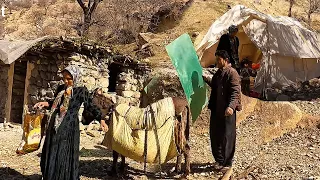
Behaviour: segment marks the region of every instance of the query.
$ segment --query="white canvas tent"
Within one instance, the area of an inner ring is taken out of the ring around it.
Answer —
[[[320,76],[320,36],[316,33],[309,30],[304,27],[297,21],[291,18],[282,16],[278,17],[267,15],[240,5],[237,5],[231,9],[218,19],[212,25],[197,48],[197,52],[202,66],[206,67],[214,63],[214,56],[220,37],[227,32],[229,26],[233,24],[239,26],[239,31],[237,35],[240,41],[239,52],[240,60],[247,57],[255,63],[258,62],[262,65],[258,72],[255,82],[255,90],[259,92],[264,88],[272,86],[287,86],[298,81],[305,81]]]

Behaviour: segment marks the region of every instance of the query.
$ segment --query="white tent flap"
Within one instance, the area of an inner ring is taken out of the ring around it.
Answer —
[[[315,32],[309,30],[296,20],[292,18],[283,16],[275,17],[247,8],[241,5],[235,6],[214,22],[197,48],[197,52],[202,65],[206,67],[214,63],[214,55],[220,38],[227,30],[230,25],[237,25],[241,30],[237,35],[240,41],[239,52],[239,58],[250,57],[253,61],[261,63],[261,67],[257,75],[255,85],[256,88],[262,90],[262,88],[270,86],[286,86],[298,81],[303,81],[320,76],[320,36]],[[263,55],[261,57],[261,51]]]

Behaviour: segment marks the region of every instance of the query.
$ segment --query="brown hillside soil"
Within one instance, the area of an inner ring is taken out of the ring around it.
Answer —
[[[319,118],[308,116],[304,117],[299,125],[300,127],[285,133],[284,135],[267,142],[261,134],[264,125],[262,117],[254,113],[239,124],[237,131],[237,143],[233,177],[237,177],[241,174],[248,168],[254,169],[249,174],[248,179],[299,179],[313,177],[320,177],[320,130],[315,126],[320,123]],[[40,173],[38,152],[31,153],[23,156],[16,156],[15,151],[21,138],[22,131],[19,126],[8,130],[0,129],[0,140],[1,144],[0,155],[0,179],[15,179],[40,178]],[[187,179],[218,179],[223,174],[214,171],[211,165],[214,161],[212,157],[211,153],[208,129],[209,125],[209,111],[204,110],[201,116],[193,125],[191,129],[191,167],[192,173]],[[99,145],[103,138],[101,131],[96,138],[91,137],[85,134],[81,134],[81,144],[80,169],[81,179],[110,179],[106,172],[111,168],[112,162],[112,156],[111,151]],[[120,176],[120,179],[151,179],[160,178],[157,173],[158,166],[149,164],[147,177],[143,173],[143,164],[127,159],[128,166],[126,174]],[[171,173],[174,166],[175,158],[167,164],[162,166],[163,174],[162,179],[180,179],[181,175],[176,175]],[[317,101],[315,107],[308,105],[308,109],[320,108],[320,101]],[[305,103],[304,108],[307,102],[299,102]]]
[[[292,128],[294,124],[286,129],[278,129],[278,119],[267,119],[274,116],[275,112],[286,111],[286,109],[264,112],[263,107],[251,113],[237,126],[237,143],[233,177],[238,177],[247,169],[253,170],[248,173],[247,179],[301,179],[308,178],[319,179],[320,175],[320,109],[320,99],[311,102],[303,101],[292,102],[303,112],[302,120],[297,122],[297,128]],[[241,4],[273,15],[287,15],[288,3],[284,0],[264,0],[261,5],[256,3],[252,0],[241,0],[235,1],[227,0],[221,1],[205,0],[195,0],[191,7],[186,11],[180,21],[167,21],[160,26],[160,31],[156,34],[152,44],[155,56],[148,59],[156,68],[154,74],[159,75],[169,74],[169,79],[165,84],[173,90],[179,87],[171,84],[173,80],[178,83],[174,70],[165,51],[165,46],[184,33],[201,33],[197,38],[193,38],[194,41],[201,39],[215,19],[221,16],[227,9],[228,4],[232,5]],[[75,3],[71,2],[51,5],[47,12],[40,8],[34,7],[29,10],[22,10],[14,13],[6,22],[7,36],[15,38],[31,38],[39,36],[40,31],[50,35],[76,35],[75,31],[70,28],[81,10]],[[18,156],[14,153],[21,139],[22,131],[19,126],[5,130],[0,125],[0,179],[8,180],[13,179],[39,179],[41,173],[39,165],[39,151],[22,156]],[[223,175],[215,171],[210,165],[214,162],[211,152],[209,136],[209,120],[210,114],[208,110],[204,110],[201,116],[193,125],[191,129],[191,174],[187,179],[218,179]],[[81,135],[80,175],[82,179],[94,180],[99,179],[112,179],[106,174],[112,164],[112,156],[111,151],[99,145],[103,138],[103,133],[99,132],[97,136],[93,138],[85,134]],[[155,165],[148,165],[148,173],[146,177],[143,173],[143,164],[127,159],[128,167],[126,173],[115,179],[165,179],[183,179],[180,175],[170,173],[174,165],[175,159],[162,167],[164,173],[161,178],[156,173],[159,168]],[[306,17],[305,10],[307,6],[306,1],[301,1],[293,7],[293,15]],[[124,53],[134,54],[135,44],[116,46],[118,50]],[[314,15],[312,25],[314,29],[320,30],[320,15]],[[68,6],[70,10],[74,11],[72,16],[64,13],[60,6]],[[43,19],[36,19],[37,12],[44,14]],[[32,24],[30,20],[36,20],[38,24]],[[277,132],[272,134],[273,127]],[[262,132],[270,132],[271,136]],[[262,116],[263,112],[269,116]]]

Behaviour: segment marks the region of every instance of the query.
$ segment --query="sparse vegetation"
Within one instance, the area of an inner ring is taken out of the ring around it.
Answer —
[[[3,18],[0,17],[0,39],[4,39],[3,38],[5,32],[4,29],[5,31],[4,26]]]
[[[87,37],[88,33],[89,33],[89,29],[91,25],[92,21],[92,17],[96,10],[98,5],[102,0],[89,0],[89,2],[87,3],[84,2],[84,0],[77,0],[78,4],[79,4],[83,11],[83,17],[82,21],[77,27],[78,35],[81,36]]]
[[[123,44],[132,43],[140,32],[156,32],[161,22],[165,19],[169,19],[176,20],[181,16],[184,9],[186,0],[182,0],[176,1],[171,0],[157,1],[158,0],[143,1],[137,0],[128,2],[124,0],[110,0],[108,1],[103,1],[99,6],[94,16],[93,15],[92,28],[90,33],[90,37],[101,40],[102,37],[105,41],[111,43],[118,43]]]
[[[10,39],[33,39],[44,35],[65,36],[73,36],[84,35],[88,38],[97,41],[99,46],[108,43],[112,44],[113,48],[121,53],[133,56],[143,48],[137,50],[136,38],[140,32],[148,32],[147,42],[155,55],[142,60],[149,63],[153,67],[152,77],[158,76],[162,78],[157,85],[157,91],[153,92],[156,96],[183,95],[183,91],[176,73],[165,50],[165,46],[184,33],[190,34],[195,45],[201,40],[213,22],[227,11],[232,6],[240,4],[267,14],[274,15],[291,16],[303,23],[309,23],[311,28],[320,32],[319,0],[240,0],[236,1],[230,0],[219,1],[209,0],[195,0],[189,8],[189,4],[194,0],[150,0],[146,1],[138,0],[105,0],[100,2],[87,20],[86,30],[84,25],[85,11],[78,3],[80,1],[87,4],[89,10],[91,0],[17,0],[10,3],[5,0],[0,0],[0,6],[3,1],[9,11],[9,15],[4,19],[0,19],[0,39],[5,35]],[[237,141],[236,156],[234,166],[234,179],[240,179],[241,175],[246,174],[244,178],[267,179],[317,179],[320,175],[320,138],[320,98],[310,101],[300,101],[290,102],[290,108],[295,109],[292,104],[296,105],[303,115],[299,123],[295,121],[284,121],[292,110],[281,111],[280,103],[256,101],[252,99],[243,100],[243,107],[254,107],[254,112],[245,112],[247,117],[237,126]],[[2,166],[0,170],[0,179],[40,179],[39,151],[21,156],[16,156],[15,151],[21,139],[22,131],[19,126],[13,126],[6,129],[0,123],[0,141],[2,146],[0,153]],[[206,108],[202,113],[200,119],[196,121],[191,130],[192,173],[190,179],[218,179],[222,176],[211,168],[213,161],[209,139],[209,112]],[[94,138],[82,132],[80,147],[80,179],[104,179],[109,178],[106,167],[111,167],[112,152],[99,145],[103,139],[102,132]],[[148,179],[140,172],[144,165],[128,159],[128,170],[123,179]],[[171,173],[172,161],[163,166],[164,178],[178,179],[183,177]],[[274,103],[276,110],[266,108],[265,103]],[[290,130],[286,127],[289,123],[297,128]],[[281,130],[281,135],[274,135]],[[150,163],[150,171],[154,171]]]
[[[318,0],[309,0],[309,9],[307,15],[308,13],[308,22],[310,26],[311,23],[311,15],[315,13],[319,13],[320,11],[320,1]]]
[[[295,0],[288,0],[290,4],[289,7],[288,13],[288,17],[291,17],[292,15],[292,8],[295,2]]]
[[[135,54],[134,51],[136,47],[135,42],[140,32],[151,32],[157,35],[152,47],[155,56],[148,58],[151,62],[157,63],[169,60],[164,47],[166,45],[183,33],[196,34],[200,35],[192,37],[195,42],[203,36],[214,20],[225,13],[228,9],[228,5],[233,6],[237,4],[241,4],[268,14],[275,15],[290,15],[302,22],[308,23],[309,0],[284,0],[274,1],[270,0],[260,1],[260,3],[252,3],[252,1],[244,0],[235,1],[227,0],[222,2],[214,1],[192,0],[166,0],[162,1],[152,0],[146,1],[134,0],[130,1],[122,0],[106,0],[100,2],[92,14],[89,31],[87,37],[100,43],[111,44],[123,53]],[[31,8],[25,8],[30,2],[26,0],[21,0],[16,3],[11,5],[12,13],[7,18],[5,22],[5,30],[8,37],[19,39],[31,39],[45,35],[78,36],[81,24],[84,22],[84,12],[76,0],[45,0],[33,1]],[[311,20],[311,28],[320,31],[320,16],[314,11]],[[36,13],[42,17],[35,17]],[[189,7],[190,3],[194,4]],[[85,1],[87,5],[89,1]]]
[[[136,1],[114,0],[105,1],[97,0],[91,0],[87,2],[82,0],[73,1],[53,0],[41,0],[32,2],[27,0],[23,0],[12,4],[10,8],[14,13],[8,20],[8,22],[16,22],[5,26],[7,27],[10,33],[13,33],[20,38],[29,39],[45,35],[66,35],[73,36],[75,35],[86,36],[90,39],[101,41],[108,43],[116,43],[125,44],[134,42],[137,36],[141,32],[158,32],[158,28],[164,20],[170,20],[174,21],[181,17],[182,13],[187,2],[192,2],[192,0],[180,0],[176,1],[170,0],[159,1],[155,0],[147,1],[134,0]],[[28,36],[17,27],[22,26],[27,22],[25,26],[34,25],[36,26],[28,29],[30,36]],[[49,20],[54,21],[55,19],[54,27],[46,27]],[[18,24],[15,23],[25,17],[26,20]],[[37,18],[33,15],[38,13],[42,16]],[[60,28],[54,31],[51,29]],[[51,31],[55,34],[50,34]],[[61,23],[65,24],[60,26]]]

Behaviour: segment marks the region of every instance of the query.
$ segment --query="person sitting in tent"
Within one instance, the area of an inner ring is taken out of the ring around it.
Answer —
[[[241,79],[241,89],[243,94],[249,96],[250,92],[250,77],[255,77],[256,75],[256,71],[251,68],[251,64],[252,64],[249,59],[246,58],[242,60],[241,65],[240,75]]]
[[[238,37],[236,37],[236,35],[238,31],[238,27],[234,25],[231,25],[228,30],[229,32],[226,34],[222,35],[219,41],[218,48],[217,46],[217,51],[219,50],[223,50],[227,51],[228,54],[230,59],[229,60],[233,68],[235,68],[239,74],[240,67],[239,64],[239,57],[238,53],[239,41]]]

